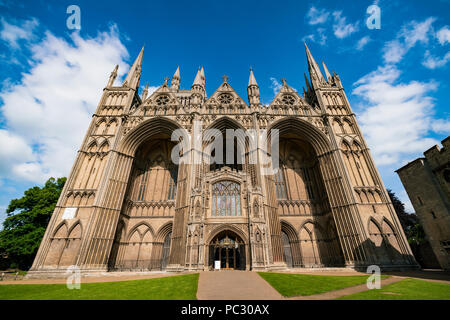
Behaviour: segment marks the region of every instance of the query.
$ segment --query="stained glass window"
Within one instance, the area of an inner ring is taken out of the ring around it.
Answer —
[[[240,199],[240,184],[230,181],[222,181],[217,183],[213,184],[212,197],[212,216],[241,216]]]

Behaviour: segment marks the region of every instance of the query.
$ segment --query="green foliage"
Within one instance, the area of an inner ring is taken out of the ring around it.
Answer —
[[[407,213],[404,205],[391,189],[387,189],[390,198],[394,208],[407,238],[410,244],[421,244],[426,242],[425,234],[423,228],[420,223],[416,214],[414,213]]]
[[[66,178],[50,178],[43,187],[35,186],[25,191],[22,198],[11,200],[6,212],[8,216],[3,223],[3,229],[0,233],[0,253],[7,257],[11,268],[29,269],[38,249],[44,233],[66,180]]]
[[[404,279],[404,280],[384,286],[380,289],[374,289],[338,298],[338,300],[450,300],[450,284],[433,282],[414,279]]]
[[[30,284],[8,285],[0,285],[0,300],[94,300],[196,300],[199,273],[183,275],[164,277],[151,279],[139,280],[110,282],[88,283],[82,283],[79,290],[75,289],[69,290],[65,284]]]
[[[297,274],[262,272],[257,273],[282,295],[286,297],[289,297],[298,295],[307,296],[345,288],[366,283],[368,276],[363,275],[351,276],[327,276],[319,275]],[[383,280],[387,276],[382,276]]]

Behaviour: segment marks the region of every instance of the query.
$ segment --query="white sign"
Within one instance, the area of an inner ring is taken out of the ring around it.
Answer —
[[[220,270],[220,265],[221,265],[219,260],[216,260],[215,263],[215,269]]]
[[[78,208],[65,208],[62,218],[63,219],[73,219],[75,216],[77,209]]]

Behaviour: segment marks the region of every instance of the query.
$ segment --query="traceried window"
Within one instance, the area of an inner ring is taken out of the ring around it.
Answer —
[[[274,180],[275,184],[277,198],[280,199],[285,199],[287,198],[286,191],[286,187],[284,177],[284,175],[281,168],[279,168],[274,176]]]
[[[291,95],[284,95],[282,98],[282,100],[283,104],[288,105],[293,105],[295,102],[295,98]]]
[[[212,189],[212,216],[241,216],[240,189],[240,184],[230,181],[223,181],[213,184]]]
[[[227,93],[223,94],[221,94],[218,98],[219,102],[223,104],[230,104],[232,102],[233,98],[233,96]]]
[[[160,106],[167,105],[169,101],[169,97],[166,95],[162,95],[160,96],[156,99],[156,102],[159,107]]]

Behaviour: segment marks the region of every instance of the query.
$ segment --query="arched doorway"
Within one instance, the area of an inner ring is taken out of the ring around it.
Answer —
[[[216,235],[212,240],[209,245],[209,263],[211,268],[214,268],[215,261],[220,261],[220,265],[221,269],[230,270],[245,270],[246,266],[245,247],[244,241],[235,233],[229,230],[225,230]]]
[[[170,231],[165,238],[164,241],[162,253],[161,268],[163,270],[165,270],[168,264],[169,257],[170,251],[171,237],[172,233]]]
[[[282,235],[283,251],[284,257],[287,267],[292,268],[293,266],[293,261],[291,245],[289,239],[288,234],[287,236],[286,232],[282,231]]]

